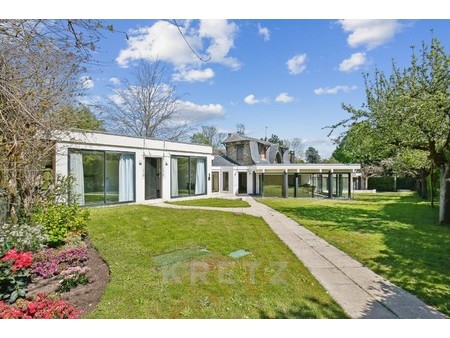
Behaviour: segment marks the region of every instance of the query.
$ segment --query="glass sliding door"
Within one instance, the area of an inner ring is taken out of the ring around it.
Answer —
[[[181,197],[185,196],[206,194],[206,158],[205,158],[175,156],[171,158],[171,197]]]
[[[104,164],[105,155],[104,152],[90,151],[81,151],[82,157],[84,181],[84,205],[89,205],[104,204],[104,181],[105,177]]]
[[[135,181],[134,173],[135,163],[135,155],[129,153],[81,150],[75,150],[71,149],[69,153],[69,170],[70,174],[74,179],[74,186],[72,192],[77,202],[81,205],[91,205],[106,204],[122,202],[131,202],[135,200],[135,193],[134,189]]]

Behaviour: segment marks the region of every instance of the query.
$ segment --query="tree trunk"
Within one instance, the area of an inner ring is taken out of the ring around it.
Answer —
[[[441,173],[440,196],[440,203],[439,222],[443,224],[450,224],[450,163],[447,163],[441,167]]]
[[[421,170],[420,175],[421,194],[421,198],[425,200],[428,196],[427,189],[427,174],[426,170]]]

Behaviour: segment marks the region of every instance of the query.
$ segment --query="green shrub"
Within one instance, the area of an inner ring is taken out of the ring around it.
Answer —
[[[373,176],[368,178],[368,189],[370,190],[375,189],[379,192],[395,192],[396,190],[396,178],[392,176]]]
[[[396,180],[397,187],[395,187],[399,190],[401,190],[405,189],[415,191],[417,188],[417,179],[412,177],[397,177],[397,182]]]
[[[48,242],[48,237],[45,233],[45,229],[42,225],[16,224],[0,224],[0,254],[8,249],[15,248],[21,251],[29,251],[36,252],[45,248],[45,244]]]
[[[76,204],[67,204],[50,202],[44,206],[34,215],[34,219],[37,224],[41,224],[45,228],[45,232],[48,236],[48,246],[52,247],[56,247],[64,244],[67,238],[74,232],[83,234],[88,221],[89,221],[89,211],[80,207]]]

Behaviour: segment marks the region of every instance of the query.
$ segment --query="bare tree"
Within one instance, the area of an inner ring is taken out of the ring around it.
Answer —
[[[70,114],[57,114],[63,106],[71,105],[79,87],[79,75],[83,71],[83,67],[90,58],[90,54],[100,36],[98,29],[102,27],[100,22],[77,20],[0,20],[0,191],[7,206],[7,214],[12,221],[17,221],[20,215],[28,216],[38,197],[36,190],[40,182],[40,171],[45,165],[54,149],[54,143],[47,141],[54,130],[66,129],[74,124]]]
[[[285,140],[284,141],[287,147],[292,151],[294,151],[294,162],[298,164],[301,160],[303,156],[304,152],[304,146],[303,142],[301,138],[296,137],[291,139]]]
[[[226,137],[226,133],[219,132],[216,126],[212,125],[213,126],[201,125],[201,131],[194,133],[191,137],[191,143],[203,144],[212,146],[214,150],[219,151],[223,150],[223,146],[222,142]]]
[[[143,137],[176,140],[185,135],[192,128],[187,121],[183,121],[181,114],[181,102],[175,91],[175,86],[171,84],[164,66],[160,61],[151,63],[142,61],[135,66],[132,83],[126,79],[122,81],[125,87],[116,90],[109,100],[109,107],[112,108],[109,113],[112,124],[111,128],[123,134]]]

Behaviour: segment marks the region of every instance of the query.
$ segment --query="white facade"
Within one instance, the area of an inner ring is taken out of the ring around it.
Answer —
[[[183,143],[122,136],[100,133],[68,132],[59,134],[56,138],[56,146],[55,171],[56,175],[67,176],[73,173],[74,168],[69,168],[74,166],[75,161],[70,159],[71,154],[81,153],[86,154],[118,154],[127,154],[134,158],[133,186],[132,190],[134,194],[133,200],[127,199],[126,202],[144,203],[153,200],[169,200],[175,197],[173,187],[174,183],[171,178],[178,177],[176,170],[172,168],[172,163],[177,163],[173,159],[182,159],[191,166],[191,159],[199,159],[202,169],[206,166],[205,175],[201,174],[202,186],[202,193],[194,192],[193,187],[186,187],[192,190],[188,196],[211,196],[211,178],[212,148],[207,146]],[[146,199],[146,164],[153,160],[148,159],[156,159],[152,161],[160,166],[158,173],[158,196],[151,199]],[[107,195],[108,166],[107,155],[102,155],[105,159],[103,168],[98,164],[99,177],[96,181],[101,181],[101,172],[103,169],[103,185],[104,195]],[[87,185],[88,174],[84,173],[83,185]],[[84,193],[87,187],[82,187]],[[107,203],[106,196],[103,203]],[[101,193],[97,198],[101,199]],[[195,181],[190,185],[194,186]],[[96,170],[91,168],[91,172]],[[117,170],[115,171],[117,177]]]

